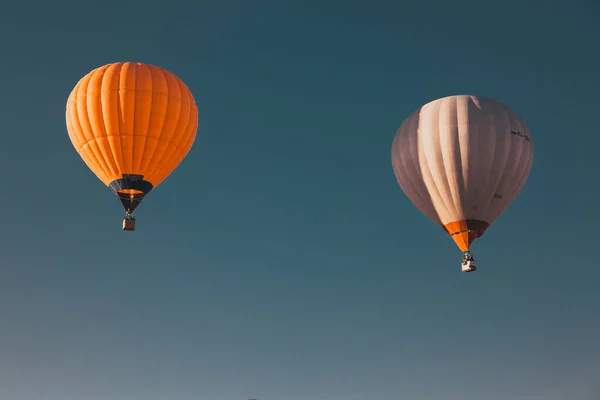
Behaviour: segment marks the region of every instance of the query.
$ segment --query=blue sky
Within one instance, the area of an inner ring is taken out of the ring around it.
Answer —
[[[1,81],[0,195],[0,399],[5,400],[242,400],[249,396],[262,400],[398,400],[596,399],[600,394],[600,309],[597,235],[600,170],[598,125],[600,6],[592,1],[416,2],[296,2],[276,1],[18,2],[7,4],[0,15]],[[475,274],[460,274],[460,253],[453,241],[415,208],[398,187],[391,168],[390,147],[396,129],[409,114],[427,101],[453,94],[475,94],[496,99],[516,110],[529,125],[535,145],[534,166],[528,182],[513,204],[472,247],[479,268]],[[81,77],[95,67],[115,61],[140,61],[165,67],[185,81],[195,95],[201,117],[195,145],[181,166],[136,209],[138,224],[135,234],[120,231],[122,209],[116,198],[85,166],[68,140],[64,119],[66,96]]]

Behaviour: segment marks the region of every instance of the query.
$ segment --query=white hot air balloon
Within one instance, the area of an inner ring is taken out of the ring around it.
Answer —
[[[462,272],[469,272],[477,269],[469,248],[472,242],[483,234],[486,230],[510,204],[523,187],[531,170],[533,158],[533,145],[530,132],[524,122],[513,110],[494,100],[468,95],[461,95],[442,98],[431,102],[412,113],[403,123],[397,132],[392,145],[392,163],[396,178],[403,191],[419,210],[450,234],[463,253]]]

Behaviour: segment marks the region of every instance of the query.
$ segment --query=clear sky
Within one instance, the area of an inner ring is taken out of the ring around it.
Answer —
[[[0,14],[0,185],[0,400],[242,400],[249,396],[262,400],[533,400],[600,399],[600,267],[597,238],[600,171],[598,122],[600,81],[600,3],[591,0],[553,1],[302,1],[57,1],[3,4]],[[396,129],[411,112],[430,100],[453,94],[473,94],[497,99],[517,111],[530,127],[535,147],[534,168],[520,196],[472,248],[479,265],[476,274],[460,273],[461,254],[452,240],[414,207],[396,184],[389,157]],[[201,117],[195,145],[181,166],[137,208],[137,232],[121,232],[123,209],[111,192],[88,170],[69,141],[65,125],[65,102],[71,89],[90,69],[115,61],[137,61],[160,65],[181,77],[194,93]]]

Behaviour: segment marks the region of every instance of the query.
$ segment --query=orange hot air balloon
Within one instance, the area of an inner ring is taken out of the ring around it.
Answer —
[[[148,193],[161,183],[179,164],[188,153],[195,139],[198,123],[198,111],[193,97],[189,89],[178,77],[159,67],[140,63],[120,62],[96,68],[81,79],[72,91],[68,99],[66,109],[66,123],[69,136],[75,148],[87,165],[105,185],[115,193],[126,211],[122,229],[131,231],[135,229],[134,211]]]
[[[464,253],[462,267],[463,273],[476,270],[475,262],[469,250],[471,243],[483,234],[486,230],[512,202],[523,187],[529,175],[533,160],[533,143],[529,130],[519,115],[508,107],[494,100],[473,96],[462,95],[447,97],[430,102],[417,110],[404,121],[395,136],[392,147],[392,162],[394,171],[399,184],[409,199],[426,215],[449,234]]]

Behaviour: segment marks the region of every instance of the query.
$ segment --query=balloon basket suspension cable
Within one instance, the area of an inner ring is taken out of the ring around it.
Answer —
[[[125,216],[123,220],[123,225],[122,230],[125,231],[134,231],[135,229],[135,218],[131,209],[127,209]],[[134,194],[130,195],[131,203],[133,203],[133,195]]]
[[[461,267],[462,272],[471,272],[476,271],[476,263],[472,255],[469,250],[467,250],[463,252],[463,258],[462,262]]]

